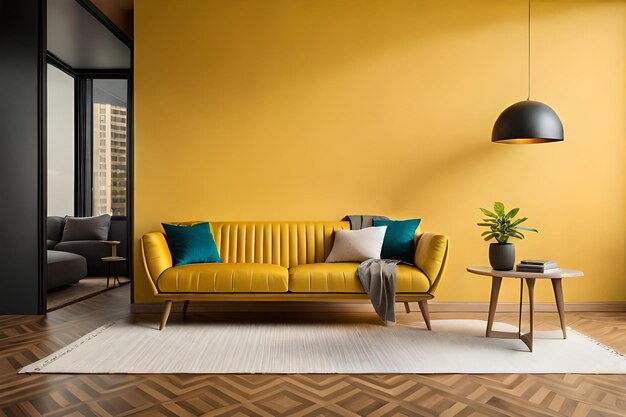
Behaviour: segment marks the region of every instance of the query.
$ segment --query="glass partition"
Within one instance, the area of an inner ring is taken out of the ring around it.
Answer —
[[[47,71],[47,209],[48,215],[55,215],[59,216],[74,215],[74,198],[75,192],[74,179],[75,175],[74,166],[75,151],[74,98],[75,87],[74,78],[54,66],[47,64]]]

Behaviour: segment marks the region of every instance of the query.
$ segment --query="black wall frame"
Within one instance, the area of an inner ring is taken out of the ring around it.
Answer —
[[[91,103],[92,91],[92,80],[81,76],[77,75],[75,79],[75,161],[75,215],[82,217],[91,215],[92,175],[91,177],[92,165],[92,141],[90,140],[92,133],[92,108],[87,103]]]
[[[73,68],[48,51],[47,56],[47,62],[74,77],[75,83],[75,198],[74,216],[91,216],[92,208],[91,198],[92,194],[92,110],[91,105],[92,79],[123,79],[127,80],[127,146],[126,222],[128,227],[126,232],[128,241],[126,254],[128,269],[128,274],[131,284],[131,302],[134,302],[133,255],[134,198],[134,89],[133,84],[134,50],[133,41],[123,32],[105,15],[88,0],[75,0],[83,7],[130,49],[131,61],[130,69],[122,69],[100,70]],[[43,233],[40,241],[45,242],[45,229],[46,213],[43,217]],[[45,307],[45,286],[42,279],[43,304]],[[43,66],[45,80],[45,62]],[[46,178],[44,177],[44,188],[46,185]],[[44,194],[43,206],[46,206]],[[43,164],[46,159],[44,151]],[[45,132],[45,118],[43,126]]]
[[[44,314],[47,309],[47,199],[47,75],[46,60],[47,38],[47,0],[40,0],[36,3],[40,4],[39,11],[40,28],[37,72],[39,88],[38,95],[39,99],[38,108],[38,181],[38,201],[37,206],[38,220],[38,256],[37,261],[39,267],[38,280],[38,314]]]

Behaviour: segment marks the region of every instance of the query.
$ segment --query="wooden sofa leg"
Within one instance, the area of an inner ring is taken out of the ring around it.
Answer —
[[[188,300],[187,299],[184,303],[182,312],[184,313],[182,314],[186,314],[188,310],[190,301]]]
[[[405,309],[407,314],[411,312],[410,307],[408,302],[404,302]]]
[[[431,326],[429,310],[428,305],[428,300],[422,300],[418,301],[418,303],[424,320],[426,324],[428,330],[432,330]]]
[[[162,330],[165,326],[167,322],[171,309],[173,301],[171,300],[166,300],[163,312],[161,319],[159,330]]]

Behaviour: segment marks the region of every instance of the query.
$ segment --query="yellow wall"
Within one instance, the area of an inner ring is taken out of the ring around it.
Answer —
[[[449,234],[452,243],[449,269],[436,295],[439,301],[488,301],[489,280],[465,273],[465,265],[486,263],[488,246],[479,236],[480,206],[489,207],[496,199],[518,208],[541,233],[516,244],[519,257],[550,258],[564,266],[585,270],[586,278],[564,283],[566,301],[626,301],[625,249],[626,75],[626,1],[533,1],[533,98],[548,104],[558,112],[566,129],[565,143],[519,146],[491,144],[490,135],[494,120],[505,107],[526,97],[526,1],[476,0],[417,1],[315,0],[304,1],[186,0],[135,0],[135,243],[146,232],[160,229],[160,221],[199,219],[214,220],[336,220],[348,213],[377,213],[397,218],[422,217],[424,230]],[[136,243],[135,247],[136,303],[151,300]],[[537,287],[539,301],[553,301],[550,287],[544,282]],[[507,282],[501,300],[516,300],[518,288]]]

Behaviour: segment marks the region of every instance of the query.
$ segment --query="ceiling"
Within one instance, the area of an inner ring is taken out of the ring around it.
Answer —
[[[81,5],[76,0],[47,0],[47,49],[59,59],[74,69],[92,69],[96,70],[109,69],[129,69],[131,64],[131,53],[130,48],[103,25]]]
[[[91,0],[91,2],[119,28],[129,37],[132,39],[134,33],[133,22],[134,0]]]

